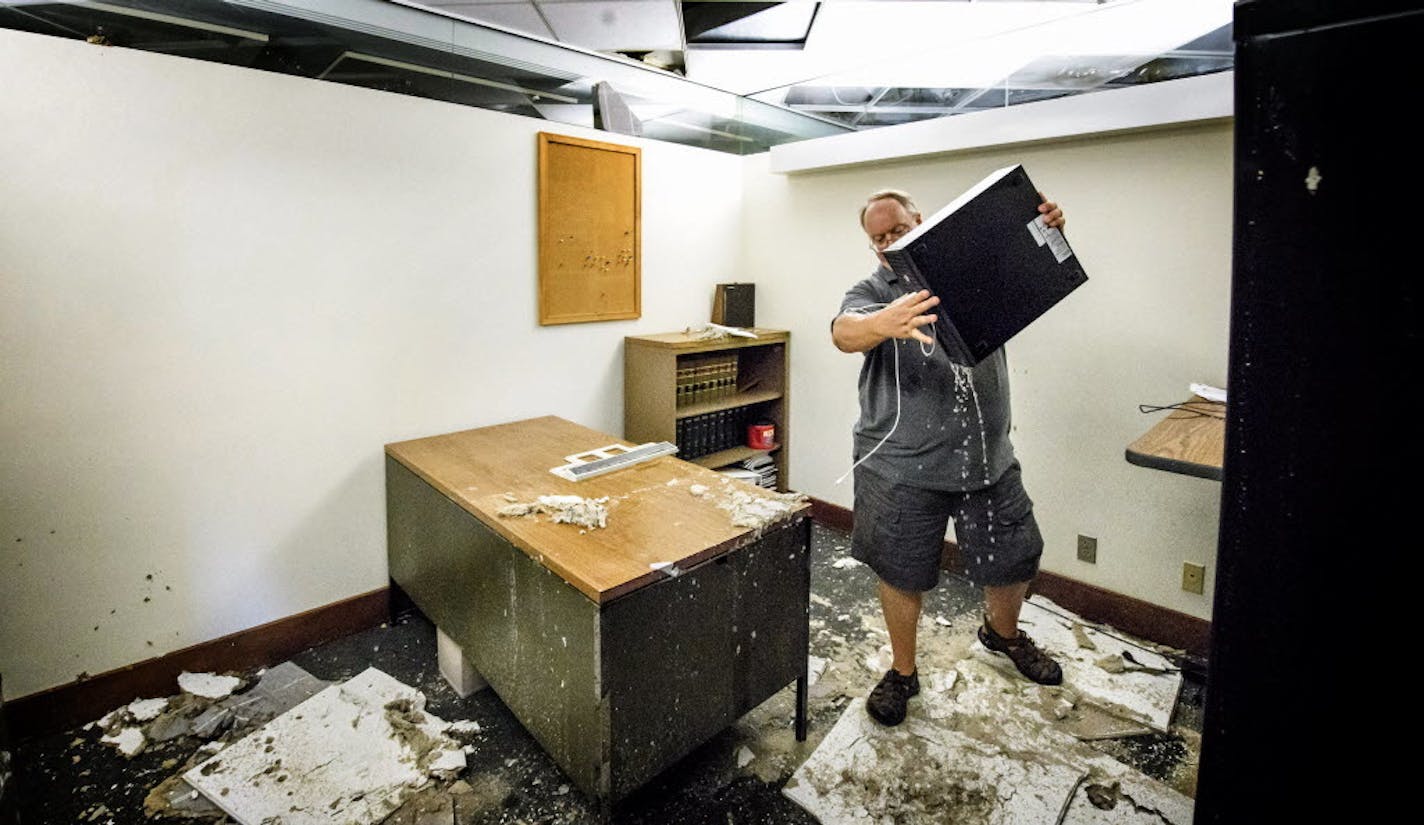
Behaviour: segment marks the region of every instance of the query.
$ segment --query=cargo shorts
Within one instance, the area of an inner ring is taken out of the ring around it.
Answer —
[[[1030,581],[1037,573],[1044,543],[1033,513],[1033,505],[1023,486],[1020,466],[1016,460],[992,486],[967,492],[936,491],[893,482],[861,466],[855,469],[854,510],[851,556],[871,567],[884,582],[904,591],[928,591],[939,582],[943,544],[949,521],[952,517],[961,558],[973,583],[980,586],[1004,586]]]

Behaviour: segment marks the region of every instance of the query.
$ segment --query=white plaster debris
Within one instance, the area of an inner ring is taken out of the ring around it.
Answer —
[[[442,779],[451,779],[463,772],[466,766],[465,749],[461,748],[440,750],[436,757],[429,762],[427,769],[430,775]]]
[[[825,670],[828,664],[828,660],[824,658],[813,656],[808,656],[807,685],[809,687],[816,684]]]
[[[1082,700],[1126,721],[1166,733],[1182,686],[1182,677],[1171,662],[1147,647],[1093,627],[1076,614],[1037,594],[1026,601],[1020,615],[1020,625],[1036,643],[1059,662],[1064,671],[1064,685],[1078,692]],[[976,641],[971,648],[977,658],[1007,674],[1022,679],[1006,656],[989,652]],[[1136,667],[1125,667],[1123,673],[1110,673],[1098,665],[1099,660],[1119,658],[1126,654],[1131,657]],[[1093,648],[1082,647],[1073,630],[1078,624]]]
[[[952,624],[950,620],[941,615],[936,615],[935,621],[938,625],[946,627],[950,627]]]
[[[481,732],[482,729],[478,722],[471,720],[459,720],[449,724],[446,729],[446,733],[457,734],[471,734]]]
[[[931,676],[932,689],[911,700],[907,721],[894,728],[884,728],[868,718],[862,697],[852,700],[838,722],[786,784],[782,792],[826,825],[885,825],[892,822],[969,822],[1009,825],[1024,822],[1088,824],[1111,823],[1186,825],[1192,820],[1193,800],[1081,742],[1053,725],[1039,712],[1045,699],[1067,702],[1071,692],[1046,688],[1011,677],[973,657],[956,662],[947,673],[948,685]],[[1097,810],[1087,798],[1088,788],[1095,787],[1100,801],[1109,788],[1121,802],[1111,812]]]
[[[832,563],[832,567],[836,569],[848,569],[863,566],[863,563],[849,556],[845,556]]]
[[[883,675],[893,665],[893,652],[890,644],[884,644],[875,653],[867,657],[863,663],[868,670],[878,675]]]
[[[952,690],[958,679],[958,671],[950,670],[952,671],[939,672],[932,675],[928,681],[931,690],[937,693],[946,693]]]
[[[502,517],[511,517],[532,516],[539,513],[544,513],[550,515],[550,520],[556,523],[568,523],[589,529],[606,527],[608,512],[607,503],[608,497],[593,499],[570,495],[542,495],[532,502],[517,502],[508,504],[500,508],[496,513]]]
[[[733,490],[718,506],[731,512],[733,526],[760,529],[790,512],[806,500],[805,495],[798,493],[789,493],[757,495],[743,490]],[[723,481],[730,482],[729,478]]]
[[[178,685],[182,691],[199,697],[210,699],[221,699],[231,694],[241,683],[241,679],[233,676],[225,676],[212,673],[193,673],[185,671],[178,676]]]
[[[689,493],[695,497],[702,497],[707,493],[709,489],[706,485],[698,484],[692,484],[689,488]]]
[[[155,719],[168,705],[168,698],[133,700],[127,707],[128,712],[135,722],[146,722]]]
[[[744,745],[739,748],[737,755],[737,764],[738,768],[744,767],[755,759],[755,753]]]
[[[101,737],[100,742],[113,745],[126,757],[132,757],[141,752],[147,741],[141,729],[137,727],[124,727],[115,733]]]
[[[653,570],[665,573],[668,577],[677,577],[683,572],[678,568],[674,562],[668,562],[667,561],[650,563],[649,566]]]
[[[1073,765],[1022,761],[1002,752],[1000,748],[940,724],[912,716],[895,728],[881,728],[867,716],[864,698],[855,698],[812,755],[784,786],[783,793],[816,817],[822,825],[877,825],[895,822],[971,822],[1001,825],[1054,822],[1082,773]]]
[[[382,821],[432,777],[452,777],[465,768],[463,747],[446,735],[449,724],[424,712],[425,695],[373,667],[347,681],[324,689],[184,774],[184,779],[242,825],[276,822],[290,825],[369,825]]]

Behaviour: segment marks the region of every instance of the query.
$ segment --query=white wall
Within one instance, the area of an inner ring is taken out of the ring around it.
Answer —
[[[622,336],[675,329],[706,319],[714,282],[740,279],[742,159],[658,142],[638,142],[644,149],[643,317],[638,321],[539,327],[536,303],[536,132],[543,128],[601,139],[607,135],[497,113],[213,64],[0,30],[0,463],[0,665],[10,699],[379,588],[386,583],[382,444],[548,413],[613,433],[621,432]]]
[[[953,154],[932,159],[791,175],[771,174],[767,154],[748,159],[744,225],[750,258],[746,277],[757,282],[759,323],[792,329],[791,476],[797,489],[849,508],[852,482],[834,483],[850,465],[850,429],[857,415],[856,378],[862,356],[838,353],[829,340],[828,325],[845,290],[876,264],[857,222],[857,210],[870,192],[889,186],[910,191],[927,216],[996,168],[1021,162],[1037,185],[1066,208],[1068,238],[1091,280],[1007,345],[1013,385],[1015,443],[1046,540],[1044,569],[1196,616],[1210,617],[1220,490],[1219,483],[1130,465],[1124,459],[1124,447],[1162,417],[1139,414],[1138,403],[1164,404],[1186,399],[1193,380],[1225,387],[1230,274],[1232,135],[1229,123]],[[1207,564],[1207,593],[1195,596],[1179,589],[1183,560]],[[1099,538],[1097,565],[1076,561],[1077,534]]]
[[[1045,568],[1200,617],[1210,616],[1219,485],[1126,464],[1122,449],[1159,417],[1139,415],[1136,404],[1178,401],[1191,380],[1224,385],[1231,224],[1231,126],[1217,124],[789,176],[770,173],[766,154],[745,159],[650,141],[644,147],[643,319],[543,328],[536,323],[535,135],[541,128],[605,139],[606,135],[481,110],[0,29],[0,469],[0,666],[11,699],[368,591],[385,584],[383,443],[548,413],[614,433],[621,429],[621,337],[674,329],[706,319],[714,282],[755,280],[759,324],[792,329],[792,481],[799,490],[849,507],[850,484],[833,484],[848,464],[858,358],[834,350],[826,328],[844,290],[874,264],[854,217],[864,194],[887,185],[910,189],[930,212],[995,168],[1018,161],[1069,212],[1069,238],[1092,280],[1010,344],[1017,444],[1048,542]],[[1208,564],[1208,593],[1193,597],[1177,588],[1183,559]],[[1077,533],[1099,537],[1098,565],[1074,560]]]

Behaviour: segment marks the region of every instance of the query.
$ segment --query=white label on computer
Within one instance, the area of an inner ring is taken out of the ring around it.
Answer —
[[[1055,256],[1056,260],[1060,264],[1072,256],[1072,252],[1070,248],[1062,234],[1058,229],[1049,227],[1044,230],[1045,240]]]
[[[1027,224],[1027,228],[1035,240],[1037,245],[1041,247],[1045,244],[1043,216],[1040,215]]]

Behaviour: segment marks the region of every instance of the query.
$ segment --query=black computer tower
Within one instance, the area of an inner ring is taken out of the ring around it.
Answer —
[[[1042,199],[1021,165],[997,170],[882,252],[894,272],[914,289],[926,289],[941,299],[934,334],[951,359],[961,364],[976,365],[1087,280],[1086,274],[1061,232],[1041,226],[1037,209]]]

